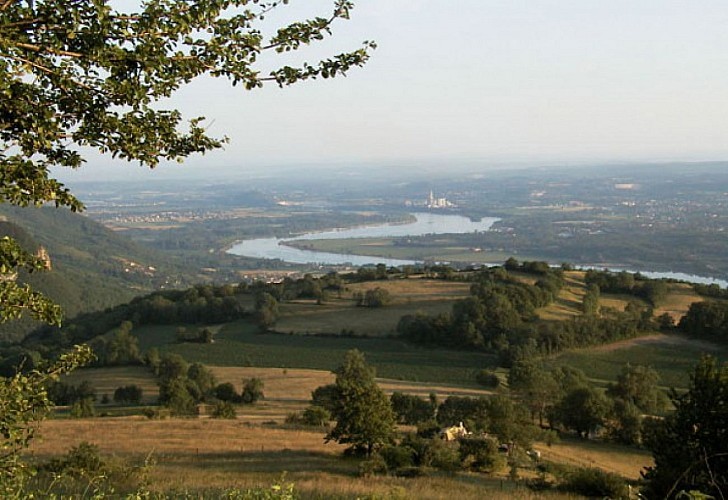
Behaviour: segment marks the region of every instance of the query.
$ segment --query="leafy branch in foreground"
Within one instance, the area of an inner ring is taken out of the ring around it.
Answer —
[[[50,171],[52,167],[79,168],[84,162],[83,152],[89,149],[154,168],[161,160],[178,160],[221,147],[228,139],[208,136],[200,116],[185,121],[178,109],[165,109],[165,101],[184,85],[204,75],[224,78],[249,90],[261,87],[268,81],[283,87],[304,80],[345,75],[349,69],[365,64],[375,43],[365,41],[361,48],[312,63],[303,62],[298,66],[283,65],[264,74],[258,68],[265,52],[274,55],[297,50],[329,35],[335,21],[349,18],[353,1],[335,0],[330,15],[296,22],[278,29],[271,37],[263,36],[261,22],[271,10],[286,6],[289,1],[233,0],[143,0],[135,11],[122,11],[103,0],[37,0],[33,2],[10,0],[0,3],[0,201],[22,206],[51,203],[78,211],[84,206]],[[59,311],[52,310],[44,298],[5,279],[0,299],[9,318],[26,308],[46,321],[57,323]],[[7,244],[0,247],[1,264],[10,264]],[[6,265],[3,274],[12,273],[13,265]]]
[[[9,378],[0,378],[0,494],[4,497],[16,494],[21,490],[30,472],[27,464],[23,462],[19,452],[27,448],[33,438],[36,429],[34,425],[45,417],[54,405],[47,396],[46,386],[48,382],[56,380],[62,375],[88,363],[92,360],[93,354],[88,346],[76,346],[74,350],[63,355],[54,363],[42,370],[34,370],[27,374],[20,372]]]

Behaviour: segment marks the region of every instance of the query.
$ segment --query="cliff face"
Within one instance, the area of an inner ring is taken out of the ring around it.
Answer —
[[[52,263],[49,255],[47,251],[43,246],[39,246],[39,247],[35,254],[36,258],[37,258],[43,262],[44,269],[48,270],[48,271],[52,270]]]

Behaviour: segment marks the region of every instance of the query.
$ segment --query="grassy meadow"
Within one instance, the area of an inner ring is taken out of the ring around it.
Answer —
[[[204,416],[186,419],[149,420],[140,416],[117,416],[75,420],[64,418],[52,419],[40,424],[42,439],[35,441],[29,453],[39,461],[62,454],[84,440],[98,445],[103,456],[127,463],[141,464],[151,456],[154,465],[148,470],[148,481],[158,490],[191,490],[214,498],[216,488],[247,488],[271,485],[286,471],[286,480],[294,483],[300,498],[394,498],[449,499],[455,492],[462,500],[488,498],[573,498],[559,493],[534,493],[508,478],[507,469],[493,475],[431,472],[417,478],[359,477],[359,460],[343,457],[343,446],[324,442],[325,429],[295,427],[285,423],[288,415],[305,409],[314,388],[334,382],[333,371],[349,349],[360,349],[376,369],[380,386],[389,394],[396,391],[424,397],[434,392],[440,401],[451,395],[476,397],[490,393],[476,386],[475,373],[482,368],[497,368],[498,360],[492,355],[470,351],[457,351],[411,345],[391,336],[401,315],[420,312],[431,314],[449,311],[455,301],[468,295],[469,284],[418,278],[354,284],[320,304],[305,299],[283,303],[275,333],[261,333],[253,321],[241,320],[225,324],[201,325],[142,326],[133,329],[143,351],[152,347],[182,355],[188,362],[201,362],[210,367],[218,382],[232,382],[239,391],[245,378],[257,377],[263,381],[265,398],[254,405],[239,406],[236,420],[215,420]],[[615,379],[625,363],[650,365],[660,373],[664,387],[685,388],[692,365],[706,352],[726,358],[728,349],[675,335],[651,334],[596,347],[566,351],[545,360],[548,367],[567,365],[583,370],[596,385],[604,387]],[[643,468],[651,464],[651,456],[643,450],[608,443],[565,437],[562,442],[548,446],[544,443],[534,444],[544,460],[568,466],[595,467],[637,481]],[[81,369],[68,378],[71,383],[90,380],[99,394],[112,396],[116,387],[135,383],[144,390],[143,406],[155,403],[158,393],[156,381],[144,367]],[[566,272],[566,285],[555,302],[537,312],[542,320],[564,320],[581,314],[581,303],[585,290],[582,271]],[[670,294],[655,312],[656,316],[665,312],[678,319],[698,297],[687,284],[670,284]],[[354,294],[379,286],[388,289],[393,299],[390,305],[376,310],[355,306]],[[191,330],[207,327],[214,332],[213,344],[179,343],[176,336],[181,326]],[[634,298],[602,293],[599,305],[622,310]],[[125,415],[113,405],[97,405],[98,414]],[[536,473],[522,470],[522,479]]]
[[[675,335],[655,334],[605,345],[567,351],[546,361],[547,366],[553,367],[562,366],[571,366],[585,372],[595,384],[602,386],[614,381],[626,363],[651,366],[660,374],[662,385],[666,388],[686,388],[689,381],[689,374],[702,355],[710,354],[722,359],[728,358],[728,348],[697,340]]]
[[[451,282],[440,280],[416,278],[349,284],[342,293],[319,304],[314,301],[303,300],[287,302],[281,305],[281,316],[273,327],[275,331],[283,333],[324,334],[336,335],[345,330],[354,335],[365,336],[385,336],[394,334],[397,324],[402,316],[419,312],[434,315],[450,311],[454,302],[468,296],[470,285],[467,283]],[[354,294],[363,293],[372,288],[383,288],[389,292],[392,300],[386,307],[376,308],[356,307]]]
[[[301,249],[337,253],[409,260],[445,262],[460,262],[490,264],[501,263],[508,259],[513,254],[495,251],[485,251],[481,249],[466,247],[453,239],[443,236],[434,241],[432,246],[423,247],[415,246],[402,246],[399,239],[387,238],[323,239],[294,241],[288,244]],[[524,260],[537,260],[526,255],[521,255],[520,258]]]
[[[214,344],[181,343],[176,340],[178,325],[154,325],[138,327],[134,330],[143,351],[152,347],[182,355],[187,360],[213,366],[244,367],[299,368],[330,371],[338,365],[348,349],[360,349],[377,369],[379,376],[392,379],[473,386],[477,370],[498,366],[496,356],[472,351],[458,351],[412,345],[392,336],[401,315],[421,312],[432,314],[449,311],[455,301],[467,295],[469,284],[416,278],[351,284],[343,292],[319,305],[307,299],[281,304],[282,316],[275,326],[276,333],[260,333],[258,327],[250,321],[242,320],[220,325],[198,325],[214,331]],[[717,347],[694,341],[676,340],[680,337],[650,336],[608,345],[564,352],[547,362],[551,365],[571,364],[582,369],[599,383],[613,380],[625,362],[651,365],[661,373],[664,385],[683,387],[687,380],[687,372],[704,351],[724,353]],[[564,320],[581,314],[581,301],[585,291],[582,271],[565,272],[566,284],[554,303],[537,311],[542,320]],[[677,317],[685,313],[692,302],[701,299],[687,284],[670,284],[670,293],[654,314],[668,313]],[[387,288],[393,299],[389,306],[374,309],[355,306],[354,294],[377,286]],[[600,306],[624,310],[630,297],[613,294],[601,294]],[[523,274],[524,281],[533,278]]]
[[[301,498],[359,498],[366,497],[393,498],[448,499],[455,491],[461,499],[503,498],[574,498],[567,495],[534,493],[507,479],[507,470],[494,475],[467,473],[447,474],[434,472],[426,476],[414,478],[381,477],[363,478],[358,476],[358,460],[342,457],[343,446],[324,442],[324,430],[298,429],[272,424],[251,424],[244,415],[236,420],[188,419],[173,419],[158,421],[132,417],[122,418],[71,420],[50,420],[43,423],[40,430],[44,438],[34,442],[30,452],[33,458],[40,461],[59,455],[83,440],[97,444],[102,455],[137,464],[152,459],[147,478],[154,490],[164,491],[186,489],[203,492],[228,487],[246,488],[269,485],[281,478],[281,471],[286,471],[285,481],[293,482]],[[628,478],[637,479],[641,468],[650,463],[650,457],[643,453],[601,443],[565,442],[550,447],[538,445],[545,459],[567,464],[597,467],[618,473]]]
[[[464,351],[454,351],[415,346],[394,338],[368,338],[260,333],[257,326],[247,321],[236,321],[219,327],[213,344],[180,343],[175,340],[177,326],[147,326],[135,329],[134,334],[140,338],[140,348],[158,347],[162,351],[178,353],[191,362],[199,362],[213,366],[300,368],[331,370],[339,366],[347,350],[357,349],[365,353],[369,363],[376,367],[379,376],[396,379],[454,384],[473,385],[475,373],[479,370],[497,363],[495,356],[490,354]]]

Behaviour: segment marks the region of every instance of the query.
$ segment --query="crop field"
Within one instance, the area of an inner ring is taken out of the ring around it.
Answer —
[[[434,315],[450,311],[454,302],[467,296],[471,285],[464,283],[415,278],[407,279],[371,282],[347,285],[346,290],[339,297],[328,300],[321,304],[304,300],[288,302],[281,305],[281,317],[276,323],[273,330],[284,333],[323,334],[338,334],[345,330],[351,334],[365,336],[383,336],[395,334],[397,324],[402,316],[419,312]],[[391,294],[392,302],[385,307],[375,308],[357,307],[352,296],[359,292],[363,293],[372,288],[384,288]]]
[[[76,385],[83,380],[89,381],[95,389],[99,399],[105,394],[111,399],[116,388],[131,385],[138,385],[142,390],[142,404],[156,403],[158,396],[158,388],[156,379],[147,368],[139,366],[125,366],[120,367],[88,368],[74,371],[64,378],[64,382]]]
[[[674,335],[655,334],[605,345],[573,350],[558,355],[546,363],[551,366],[571,366],[582,370],[595,382],[601,385],[614,381],[626,362],[635,365],[645,365],[653,367],[661,376],[661,384],[665,387],[686,388],[689,380],[689,373],[703,354],[711,354],[723,360],[728,359],[728,348],[702,341]]]
[[[493,264],[500,264],[513,255],[507,252],[487,251],[476,248],[465,247],[453,240],[443,237],[432,242],[427,246],[410,246],[404,245],[398,240],[386,238],[370,238],[315,240],[302,240],[291,245],[303,249],[345,254],[364,255],[386,258],[407,259],[423,261],[430,260],[441,262],[459,262]],[[520,255],[523,260],[535,260],[525,255]]]
[[[339,366],[348,350],[357,349],[365,354],[368,362],[376,368],[379,376],[393,379],[402,380],[475,386],[474,377],[477,370],[498,365],[495,355],[468,351],[453,351],[412,345],[397,339],[317,336],[259,333],[257,326],[246,321],[238,321],[217,326],[214,344],[177,343],[176,338],[177,326],[146,326],[135,329],[133,333],[139,337],[140,348],[145,349],[156,347],[163,351],[178,353],[191,362],[200,362],[212,366],[299,368],[332,370]]]

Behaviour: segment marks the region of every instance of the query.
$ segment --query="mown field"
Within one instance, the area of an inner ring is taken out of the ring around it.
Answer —
[[[325,252],[411,260],[445,262],[457,262],[499,264],[511,257],[512,253],[489,251],[464,246],[455,240],[443,236],[432,242],[430,246],[403,246],[400,239],[381,238],[323,239],[293,241],[290,245],[301,249],[321,251]],[[522,260],[537,260],[536,258],[525,255],[519,255]]]
[[[386,378],[454,384],[473,385],[475,373],[480,369],[498,364],[495,356],[485,353],[445,350],[411,345],[398,339],[382,338],[330,337],[281,334],[260,334],[257,326],[247,321],[237,321],[219,327],[213,344],[180,343],[176,341],[176,326],[148,326],[135,329],[134,334],[140,338],[140,348],[158,347],[162,351],[178,353],[191,362],[200,362],[207,365],[224,366],[298,368],[332,370],[338,366],[348,350],[358,349],[366,355],[368,362],[375,366],[379,375]]]
[[[290,413],[302,410],[308,405],[313,390],[320,386],[333,383],[335,377],[331,371],[317,370],[249,367],[209,366],[218,383],[231,382],[239,393],[242,389],[243,380],[255,377],[263,380],[265,398],[253,406],[243,406],[242,420],[248,423],[275,422],[281,425]],[[104,394],[112,396],[115,388],[133,383],[139,385],[143,391],[142,405],[156,404],[159,393],[157,382],[148,369],[140,367],[91,368],[78,370],[66,378],[66,382],[77,384],[84,380],[88,381],[96,388],[98,398]],[[450,396],[461,396],[476,397],[492,394],[492,391],[476,388],[434,383],[417,382],[378,378],[378,383],[388,395],[395,391],[427,398],[432,392],[441,401]],[[114,414],[115,405],[104,405],[97,403],[97,411]]]
[[[349,335],[370,336],[385,336],[395,334],[397,324],[403,315],[422,313],[433,315],[450,311],[454,302],[468,296],[470,284],[429,279],[416,278],[349,284],[342,293],[328,299],[321,304],[305,300],[286,302],[281,305],[281,316],[273,327],[274,331],[285,333],[314,334],[339,334],[345,329]],[[388,291],[392,302],[385,307],[377,308],[357,307],[353,294],[362,293],[375,288],[382,288]]]
[[[710,354],[722,359],[728,359],[728,348],[697,340],[675,335],[656,334],[606,345],[567,351],[545,361],[549,367],[570,366],[582,370],[598,385],[603,386],[614,381],[625,364],[652,366],[660,375],[662,386],[666,388],[686,388],[689,381],[689,374],[702,355]]]
[[[437,473],[419,478],[376,477],[366,478],[358,476],[358,460],[342,457],[343,446],[324,442],[324,431],[285,428],[271,424],[264,425],[250,424],[243,420],[179,419],[155,421],[138,418],[111,418],[66,421],[52,420],[44,422],[40,430],[45,438],[35,442],[30,452],[38,462],[61,454],[82,440],[93,442],[104,456],[114,456],[116,460],[140,464],[151,458],[153,465],[148,469],[147,480],[155,491],[185,490],[208,492],[208,498],[215,498],[214,488],[245,488],[269,485],[279,480],[284,470],[286,482],[293,482],[300,498],[392,498],[447,499],[455,492],[463,499],[502,498],[544,498],[507,480],[504,475],[492,476],[464,473],[454,475]],[[568,498],[555,493],[547,498]]]
[[[539,317],[545,320],[562,320],[582,314],[581,306],[586,290],[583,271],[568,271],[564,273],[565,285],[554,303],[538,311]],[[654,309],[654,317],[667,313],[671,315],[676,322],[686,313],[693,302],[704,300],[692,288],[688,283],[668,283],[669,293]],[[627,295],[607,293],[601,293],[599,301],[600,307],[623,311],[630,302],[637,302],[645,306],[649,305],[643,300]],[[526,275],[521,279],[534,281],[532,277]]]
[[[331,372],[313,370],[219,366],[212,369],[219,381],[230,381],[240,388],[242,379],[254,376],[264,380],[266,398],[254,406],[239,406],[237,419],[229,421],[199,418],[154,420],[138,417],[48,420],[40,426],[42,439],[35,441],[30,451],[32,457],[39,462],[61,455],[84,440],[97,445],[102,455],[113,462],[131,464],[152,463],[147,472],[147,480],[157,491],[185,489],[202,493],[233,486],[240,488],[264,486],[276,482],[284,471],[302,498],[360,498],[365,497],[435,499],[449,498],[455,490],[462,499],[491,498],[571,498],[557,493],[536,494],[509,480],[505,469],[494,475],[467,473],[448,474],[435,472],[416,478],[377,477],[359,478],[359,461],[342,456],[343,446],[324,442],[325,429],[289,427],[285,425],[286,415],[305,408],[313,388],[333,381]],[[650,456],[643,451],[602,443],[568,439],[551,447],[541,442],[535,445],[545,460],[576,466],[597,467],[636,480],[642,468],[650,464]],[[488,392],[466,388],[380,379],[379,383],[387,393],[398,391],[424,396],[433,391],[442,399],[449,395],[478,396]],[[74,375],[76,381],[87,379],[100,383],[135,380],[144,382],[146,387],[153,380],[142,367],[83,369]]]

